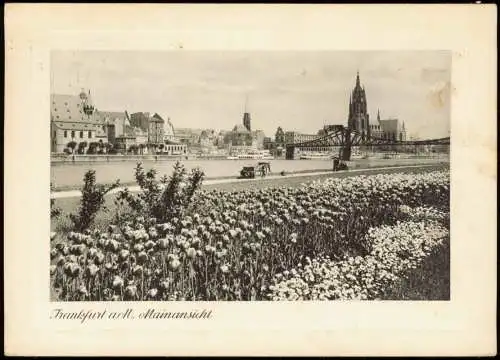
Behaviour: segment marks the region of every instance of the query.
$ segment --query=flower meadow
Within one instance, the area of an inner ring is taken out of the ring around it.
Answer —
[[[89,228],[81,232],[70,231],[62,242],[52,242],[50,275],[52,289],[59,301],[89,301],[198,300],[202,301],[239,300],[369,300],[380,299],[386,288],[403,277],[408,270],[416,269],[429,254],[443,243],[449,235],[449,170],[420,173],[383,174],[329,179],[292,188],[280,187],[232,192],[189,188],[189,203],[184,203],[172,194],[168,204],[176,203],[175,211],[156,209],[154,214],[145,210],[144,201],[157,202],[163,198],[140,194],[134,199],[127,193],[121,198],[128,198],[133,207],[117,216],[107,229]],[[186,188],[178,178],[179,189]]]

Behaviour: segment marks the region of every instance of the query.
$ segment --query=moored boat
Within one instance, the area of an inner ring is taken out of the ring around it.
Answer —
[[[300,159],[311,160],[326,160],[331,159],[331,154],[325,153],[304,153],[299,156]]]

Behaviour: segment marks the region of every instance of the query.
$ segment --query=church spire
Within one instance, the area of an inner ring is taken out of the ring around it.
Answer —
[[[377,113],[377,121],[380,121],[380,111],[378,108]]]
[[[243,124],[245,128],[249,131],[251,131],[251,119],[250,114],[248,111],[248,94],[246,94],[245,99],[245,103],[243,119]]]
[[[360,85],[359,70],[357,71],[356,82],[356,87],[359,87]]]
[[[244,109],[244,113],[247,113],[248,111],[248,94],[246,94],[245,97]]]

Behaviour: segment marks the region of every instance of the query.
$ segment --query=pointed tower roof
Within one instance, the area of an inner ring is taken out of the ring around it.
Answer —
[[[360,83],[359,70],[357,71],[356,82],[356,87],[359,87],[360,85]]]
[[[249,112],[248,111],[248,94],[245,94],[244,112],[245,113]]]

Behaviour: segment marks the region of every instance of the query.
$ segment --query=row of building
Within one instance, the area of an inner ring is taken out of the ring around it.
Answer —
[[[158,113],[140,112],[130,114],[126,111],[103,111],[95,107],[90,91],[83,90],[77,95],[51,94],[51,152],[56,153],[95,153],[100,154],[113,152],[124,153],[133,152],[143,154],[158,152],[170,154],[205,153],[216,152],[222,150],[228,153],[241,152],[247,149],[263,149],[265,136],[263,130],[252,130],[250,113],[245,111],[243,118],[243,124],[237,124],[230,130],[217,131],[209,129],[174,128],[170,118],[164,120]]]
[[[166,122],[158,113],[140,112],[130,114],[126,111],[104,111],[96,109],[90,93],[83,90],[77,95],[51,94],[51,151],[55,153],[72,153],[77,152],[82,153],[139,152],[145,154],[152,151],[157,152],[185,154],[188,148],[176,140],[173,125],[168,118]]]
[[[245,109],[241,123],[236,125],[230,130],[174,128],[170,118],[164,119],[157,113],[139,112],[130,114],[126,111],[101,111],[96,108],[89,91],[82,90],[78,95],[51,94],[51,151],[55,153],[104,153],[115,152],[124,153],[133,152],[143,154],[154,152],[170,154],[205,153],[225,152],[230,155],[256,150],[273,150],[278,156],[287,144],[308,142],[323,136],[326,129],[321,129],[315,134],[305,134],[294,131],[286,131],[278,127],[273,138],[265,136],[264,131],[252,129],[252,121],[250,113]],[[377,123],[371,124],[368,112],[365,89],[361,86],[358,72],[355,86],[350,97],[349,106],[348,127],[358,131],[366,138],[381,138],[391,140],[406,141],[406,126],[397,119],[380,119],[380,110],[377,115]]]

